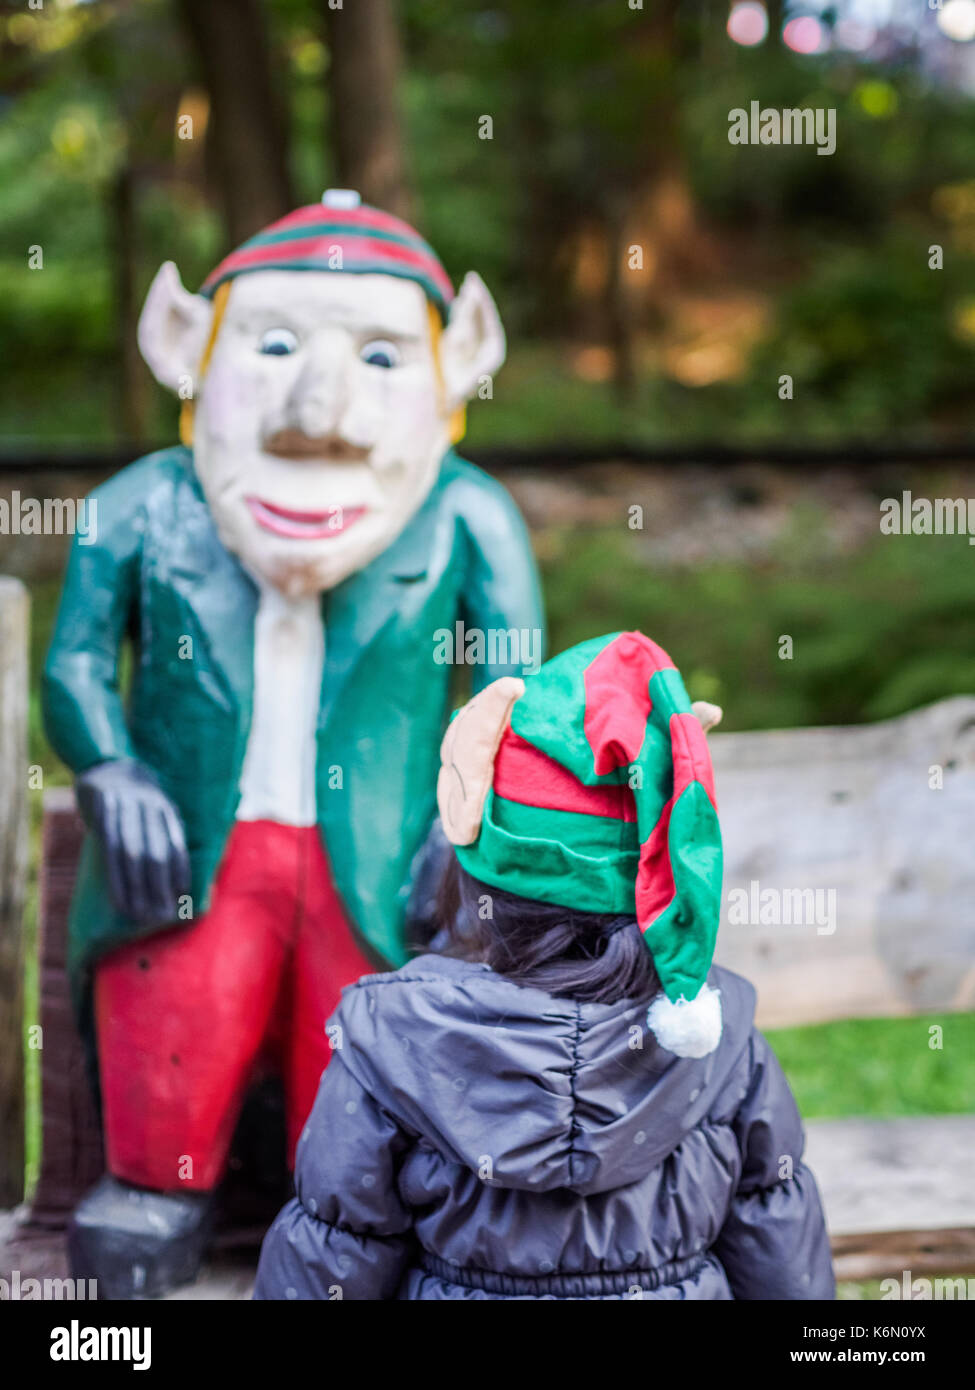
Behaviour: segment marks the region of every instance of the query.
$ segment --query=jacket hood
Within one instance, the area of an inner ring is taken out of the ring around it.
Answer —
[[[756,999],[751,984],[731,972],[713,966],[707,983],[720,990],[724,1025],[718,1049],[702,1059],[679,1058],[662,1047],[646,1026],[647,1000],[606,1005],[580,1003],[514,984],[485,966],[427,954],[395,973],[367,977],[345,991],[336,1019],[342,1030],[336,1041],[340,1060],[406,1131],[501,1187],[543,1191],[562,1187],[583,1195],[602,1192],[636,1181],[670,1155],[708,1112],[750,1038]]]

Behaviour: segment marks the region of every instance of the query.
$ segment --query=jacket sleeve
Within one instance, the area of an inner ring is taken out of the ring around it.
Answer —
[[[295,1178],[297,1195],[284,1208],[264,1239],[253,1297],[258,1300],[394,1300],[414,1246],[411,1215],[397,1193],[397,1172],[410,1140],[345,1066],[341,1050],[336,1050],[325,1072],[313,1110],[299,1142]]]
[[[135,756],[127,728],[119,685],[119,657],[133,609],[145,511],[140,493],[145,471],[133,464],[87,498],[93,528],[89,536],[74,535],[57,619],[42,678],[42,698],[45,727],[52,746],[76,775],[102,760]]]
[[[462,520],[468,539],[468,564],[462,596],[462,616],[467,625],[487,633],[513,631],[528,633],[532,650],[518,653],[520,660],[485,662],[474,667],[474,693],[504,674],[520,675],[525,669],[536,669],[545,657],[545,628],[540,585],[529,536],[523,519],[512,498],[500,484],[483,474],[467,482]]]
[[[715,1249],[728,1277],[734,1297],[739,1300],[822,1300],[836,1297],[828,1234],[818,1190],[811,1172],[801,1161],[805,1138],[796,1104],[778,1061],[763,1036],[754,1030],[749,1045],[749,1078],[746,1091],[732,1122],[743,1160],[739,1182]]]

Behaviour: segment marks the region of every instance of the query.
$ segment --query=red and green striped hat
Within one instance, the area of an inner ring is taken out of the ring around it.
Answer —
[[[264,229],[227,256],[205,280],[199,292],[210,299],[221,284],[240,275],[262,270],[304,270],[386,274],[417,282],[445,320],[454,294],[448,275],[431,247],[404,220],[360,202],[354,190],[328,190],[320,203],[299,208]]]
[[[640,632],[623,632],[586,641],[553,658],[525,680],[525,693],[512,704],[510,722],[500,739],[477,840],[455,849],[462,867],[482,882],[530,898],[591,912],[635,913],[666,997],[651,1005],[649,1024],[663,1045],[684,1056],[702,1056],[716,1047],[721,1028],[719,993],[707,986],[720,915],[722,852],[711,761],[703,730],[672,660],[662,648]]]

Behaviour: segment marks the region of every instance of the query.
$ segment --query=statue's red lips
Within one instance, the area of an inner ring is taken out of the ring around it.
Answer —
[[[262,528],[279,536],[298,539],[328,539],[339,535],[363,516],[367,509],[363,506],[347,507],[335,506],[325,511],[306,511],[282,507],[253,496],[244,498],[254,519]]]

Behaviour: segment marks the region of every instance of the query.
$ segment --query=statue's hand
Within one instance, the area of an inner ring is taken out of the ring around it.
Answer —
[[[83,818],[100,843],[106,860],[110,895],[116,909],[142,926],[165,925],[177,919],[178,898],[189,891],[190,871],[184,831],[179,813],[145,766],[134,760],[118,759],[98,763],[81,774],[76,781],[77,802]]]

